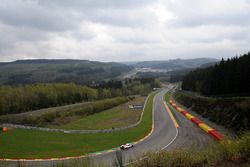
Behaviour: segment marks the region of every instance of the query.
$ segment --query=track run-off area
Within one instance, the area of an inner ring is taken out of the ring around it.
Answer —
[[[204,147],[208,145],[212,142],[214,142],[213,138],[192,122],[188,119],[180,112],[179,112],[167,102],[164,97],[169,90],[169,88],[165,88],[160,91],[155,95],[153,99],[152,114],[152,129],[150,133],[146,136],[134,143],[135,146],[133,148],[126,150],[120,152],[123,158],[123,161],[125,165],[137,160],[141,158],[143,154],[150,151],[155,152],[166,150],[171,150],[191,148],[200,148]],[[14,160],[14,159],[7,161],[2,159],[2,162],[8,164],[12,165],[20,161],[24,164],[38,166],[52,166],[56,164],[64,163],[69,163],[73,159],[84,159],[87,157],[92,162],[99,164],[103,164],[112,165],[116,159],[116,152],[120,148],[116,148],[105,151],[73,158],[64,158],[36,160]]]

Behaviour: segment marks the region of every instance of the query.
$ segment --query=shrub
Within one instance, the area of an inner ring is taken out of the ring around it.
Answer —
[[[45,112],[41,115],[31,115],[33,114],[27,115],[21,116],[21,117],[17,115],[8,115],[0,117],[0,123],[13,123],[17,124],[36,125],[43,126],[49,123],[51,124],[52,123],[56,122],[56,124],[64,123],[70,120],[71,119],[66,117],[81,116],[85,116],[100,112],[107,109],[111,108],[126,102],[128,101],[128,97],[117,97],[115,98],[107,99],[90,102],[81,104],[80,106],[75,107],[71,109],[63,110],[49,110]]]
[[[182,104],[187,107],[193,110],[199,114],[209,119],[210,120],[220,124],[228,128],[238,131],[250,130],[250,99],[245,97],[243,98],[217,98],[207,97],[197,96],[193,96],[181,91],[179,91],[174,94],[175,99]]]
[[[140,161],[136,161],[136,162],[130,165],[130,167],[218,167],[216,166],[225,167],[240,167],[249,165],[250,161],[250,133],[246,133],[240,138],[234,141],[225,140],[220,143],[216,143],[203,150],[199,150],[195,149],[191,150],[179,150],[171,152],[151,153],[146,154],[144,159]]]

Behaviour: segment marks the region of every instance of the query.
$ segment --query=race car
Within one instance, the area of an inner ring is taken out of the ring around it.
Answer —
[[[134,145],[130,143],[126,143],[128,144],[122,145],[121,144],[120,149],[124,150],[134,147]]]

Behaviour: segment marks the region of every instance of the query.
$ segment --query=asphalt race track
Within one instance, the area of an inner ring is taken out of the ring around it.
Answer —
[[[158,151],[162,149],[167,148],[168,145],[175,140],[178,134],[178,130],[173,123],[173,122],[167,112],[163,104],[162,98],[166,92],[166,90],[160,92],[155,96],[154,101],[153,109],[154,115],[154,130],[152,134],[147,138],[143,141],[137,144],[136,144],[134,148],[122,151],[122,154],[125,160],[125,164],[132,160],[134,158],[138,157],[139,155],[148,151]],[[115,153],[108,153],[103,155],[99,155],[95,157],[93,157],[94,160],[100,162],[111,163],[114,161],[115,157]]]
[[[176,119],[178,124],[179,124],[179,128],[176,127],[168,112],[166,110],[163,100],[164,95],[169,89],[164,89],[156,94],[154,98],[153,109],[153,117],[154,129],[152,133],[149,137],[137,144],[133,148],[126,150],[121,151],[123,159],[125,165],[132,162],[142,156],[144,152],[152,151],[156,152],[164,150],[170,150],[190,148],[200,148],[205,146],[211,142],[213,142],[213,139],[181,114],[176,111],[172,112]],[[110,152],[90,157],[90,161],[99,164],[106,164],[111,166],[116,158],[116,152]],[[43,161],[41,162],[27,162],[27,165],[36,166],[52,166],[58,163],[62,163],[66,164],[69,162],[63,162],[55,161],[57,162],[49,161]],[[9,165],[14,165],[14,162]]]
[[[153,108],[154,116],[154,130],[152,134],[148,138],[141,142],[137,144],[134,148],[127,150],[122,151],[122,155],[124,159],[124,163],[127,164],[132,162],[141,155],[146,152],[150,151],[154,151],[156,152],[164,150],[184,149],[189,148],[201,148],[214,141],[211,137],[199,128],[181,114],[177,112],[173,112],[179,125],[179,129],[174,125],[173,121],[164,106],[163,98],[165,93],[169,90],[165,89],[155,95]],[[97,156],[92,158],[93,160],[98,162],[112,164],[115,159],[115,153],[109,153]]]

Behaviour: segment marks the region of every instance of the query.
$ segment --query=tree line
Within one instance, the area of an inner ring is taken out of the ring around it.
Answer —
[[[96,85],[92,86],[94,88],[98,90],[99,99],[100,98],[108,98],[120,96],[128,96],[138,94],[142,95],[146,95],[150,92],[151,92],[154,87],[158,87],[160,86],[160,82],[157,80],[150,78],[137,78],[133,79],[126,79],[122,81],[118,80],[112,80],[105,82],[105,81],[97,83]]]
[[[188,73],[184,78],[182,84],[182,89],[192,91],[198,92],[205,95],[233,96],[237,95],[250,96],[250,65],[249,67],[250,61],[250,52],[239,57],[230,58],[226,60],[222,59],[219,63],[213,66],[203,69],[197,69]]]
[[[145,81],[136,79],[137,80],[113,81],[108,81],[114,84],[107,83],[108,86],[95,85],[94,87],[79,85],[73,83],[57,84],[34,84],[30,85],[8,86],[4,85],[0,86],[0,115],[9,114],[21,113],[22,112],[34,110],[51,107],[77,103],[87,101],[99,100],[103,99],[123,96],[127,96],[137,94],[147,94],[151,91],[153,87],[156,87],[159,83],[154,80],[149,80]]]
[[[6,114],[10,114],[39,109],[49,107],[75,103],[83,101],[87,101],[92,100],[97,98],[98,94],[97,90],[84,86],[80,86],[73,84],[39,84],[35,85],[17,86],[0,86],[0,115]]]
[[[124,103],[131,99],[127,97],[114,97],[116,98],[111,98],[93,101],[86,103],[81,103],[81,104],[74,107],[69,107],[68,109],[56,108],[51,108],[41,114],[25,114],[21,116],[19,115],[5,115],[0,117],[0,123],[10,123],[28,125],[43,126],[54,124],[58,125],[63,124],[70,122],[72,118],[69,117],[71,117],[86,116],[106,110],[116,106],[123,103]]]

